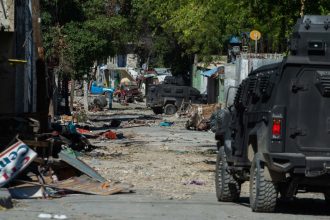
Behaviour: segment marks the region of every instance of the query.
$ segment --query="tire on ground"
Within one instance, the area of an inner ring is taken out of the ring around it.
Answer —
[[[167,115],[171,115],[175,114],[177,110],[175,105],[171,104],[167,104],[164,108],[164,113]]]
[[[259,158],[258,154],[256,154],[253,159],[251,168],[250,173],[250,206],[253,212],[273,212],[275,211],[278,194],[278,191],[275,183],[272,182],[265,179],[264,171],[264,167]]]
[[[241,184],[236,180],[234,178],[229,172],[228,169],[228,165],[223,145],[219,150],[217,157],[216,167],[215,178],[216,193],[218,201],[229,202],[236,202],[239,200]]]
[[[161,107],[155,107],[151,109],[153,110],[153,112],[157,115],[158,114],[162,114],[163,112],[163,108]]]

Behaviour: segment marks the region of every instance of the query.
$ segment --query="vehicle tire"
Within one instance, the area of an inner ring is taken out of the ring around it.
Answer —
[[[144,100],[143,96],[138,96],[138,98],[137,96],[135,100],[138,102],[144,102]]]
[[[271,182],[272,181],[265,180],[264,173],[264,168],[260,161],[258,154],[256,154],[252,162],[250,173],[250,206],[253,212],[274,212],[275,210],[278,195],[278,191],[275,183]]]
[[[327,205],[330,205],[330,190],[328,190],[323,193],[324,195],[325,203],[326,201]]]
[[[162,107],[154,107],[156,108],[152,108],[153,112],[157,115],[158,114],[162,114],[163,112],[163,111]]]
[[[175,114],[177,110],[175,106],[176,105],[171,104],[167,104],[164,109],[164,113],[167,115],[171,115]]]
[[[113,119],[115,120],[111,120],[110,127],[116,127],[116,128],[120,126],[121,122],[121,120]]]
[[[216,193],[218,201],[229,202],[237,202],[239,198],[240,194],[240,190],[241,184],[236,180],[234,178],[229,172],[228,169],[228,165],[225,152],[223,146],[218,149],[220,150],[219,151],[217,157],[216,166],[215,179]]]

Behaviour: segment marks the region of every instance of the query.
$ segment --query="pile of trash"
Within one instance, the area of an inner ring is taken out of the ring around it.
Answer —
[[[12,197],[17,199],[40,198],[55,198],[65,196],[66,194],[77,193],[101,195],[110,195],[116,193],[131,191],[131,185],[115,183],[103,177],[91,167],[82,161],[79,157],[80,152],[87,152],[96,148],[89,142],[88,138],[117,139],[123,138],[123,134],[118,133],[109,130],[93,134],[88,130],[79,127],[71,121],[67,123],[62,121],[62,123],[53,123],[49,133],[30,133],[16,136],[6,147],[0,146],[0,187],[7,188]]]
[[[186,127],[189,131],[191,129],[201,131],[206,131],[210,129],[212,127],[210,126],[211,118],[212,114],[220,109],[221,109],[221,104],[216,103],[218,104],[193,104],[188,108],[187,113],[188,120],[186,123]]]

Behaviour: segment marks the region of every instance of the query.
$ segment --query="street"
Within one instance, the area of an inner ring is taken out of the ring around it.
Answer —
[[[330,212],[322,199],[309,198],[301,199],[281,204],[277,213],[259,213],[251,212],[247,197],[243,197],[238,204],[230,203],[217,202],[214,193],[200,193],[193,195],[191,199],[183,200],[169,200],[147,195],[143,192],[139,191],[134,194],[120,194],[107,197],[82,195],[70,196],[59,199],[47,200],[29,200],[19,201],[15,208],[11,210],[1,212],[0,219],[37,219],[40,213],[46,213],[54,215],[64,215],[69,219],[158,219],[227,219],[249,219],[253,220],[258,219],[297,219],[301,220],[318,219],[329,219]]]
[[[299,198],[293,201],[284,201],[280,203],[276,213],[272,214],[252,212],[249,206],[248,191],[248,183],[243,185],[239,204],[231,203],[217,202],[214,187],[214,176],[216,152],[213,132],[202,132],[186,130],[184,126],[185,119],[174,116],[160,118],[139,126],[128,126],[124,123],[115,132],[122,132],[126,138],[121,140],[102,141],[91,140],[98,148],[82,156],[84,160],[109,180],[133,184],[134,193],[125,193],[108,196],[78,195],[66,195],[61,198],[20,200],[16,200],[14,208],[6,211],[1,211],[0,219],[36,219],[41,214],[50,214],[53,219],[55,215],[64,216],[68,219],[266,219],[328,219],[329,212],[321,194],[298,194]],[[132,104],[128,107],[116,105],[117,109],[111,112],[112,115],[119,114],[138,114],[152,115],[151,111],[140,105]],[[175,121],[174,125],[170,127],[159,127],[160,121]],[[108,111],[103,114],[110,114]]]
[[[23,219],[112,219],[175,220],[234,219],[241,220],[276,219],[301,220],[330,219],[330,0],[273,1],[227,0],[200,1],[196,0],[175,1],[171,0],[0,0],[0,220]]]

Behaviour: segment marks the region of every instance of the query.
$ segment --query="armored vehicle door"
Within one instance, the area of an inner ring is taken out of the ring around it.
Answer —
[[[288,132],[289,138],[294,139],[297,145],[298,151],[319,153],[324,152],[330,152],[330,68],[319,68],[316,67],[312,68],[304,68],[297,74],[297,78],[292,80],[292,85],[291,89],[294,97],[296,97],[294,103],[291,103],[290,115],[288,115],[289,125]]]

